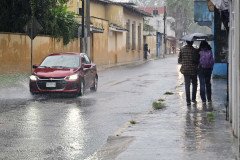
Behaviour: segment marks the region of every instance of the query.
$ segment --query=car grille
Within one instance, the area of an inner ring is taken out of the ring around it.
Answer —
[[[64,79],[49,79],[45,78],[47,79],[40,79],[37,81],[37,85],[39,89],[44,90],[57,90],[64,89],[67,83]],[[46,87],[47,82],[54,82],[56,83],[56,87]]]

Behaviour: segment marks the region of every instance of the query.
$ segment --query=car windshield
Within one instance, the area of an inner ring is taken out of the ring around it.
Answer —
[[[50,56],[46,57],[42,63],[41,63],[40,67],[44,67],[57,68],[75,68],[79,67],[80,63],[80,61],[79,56],[73,55],[53,55],[55,56]]]

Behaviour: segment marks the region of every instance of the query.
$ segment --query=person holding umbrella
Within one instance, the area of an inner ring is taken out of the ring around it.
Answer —
[[[179,58],[178,56],[178,61],[181,65],[180,71],[184,76],[185,86],[186,98],[187,106],[191,106],[191,102],[196,103],[197,84],[197,75],[199,58],[197,49],[196,49],[191,45],[193,45],[193,41],[186,40],[187,45],[180,49]],[[192,97],[190,97],[190,86],[192,83]]]
[[[207,98],[208,102],[211,102],[212,100],[211,93],[212,95],[211,88],[211,76],[213,68],[214,62],[213,54],[212,53],[211,48],[207,41],[201,41],[199,48],[200,59],[199,62],[199,73],[200,89],[200,93],[201,99],[204,105],[206,102],[206,92],[207,94]]]

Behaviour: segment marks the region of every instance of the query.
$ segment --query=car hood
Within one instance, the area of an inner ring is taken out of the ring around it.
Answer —
[[[78,70],[76,69],[66,69],[50,68],[38,68],[34,70],[34,74],[39,77],[43,77],[43,78],[45,77],[52,78],[56,78],[65,77],[73,74]]]

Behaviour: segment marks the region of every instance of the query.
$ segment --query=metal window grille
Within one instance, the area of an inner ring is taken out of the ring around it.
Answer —
[[[132,27],[132,50],[136,50],[136,22],[133,22]]]
[[[142,37],[141,30],[142,26],[141,28],[141,22],[138,27],[138,50],[141,50],[142,46],[142,42],[141,44],[142,41]]]
[[[130,21],[129,19],[126,23],[126,27],[128,31],[127,30],[126,39],[126,49],[127,51],[130,50]]]

